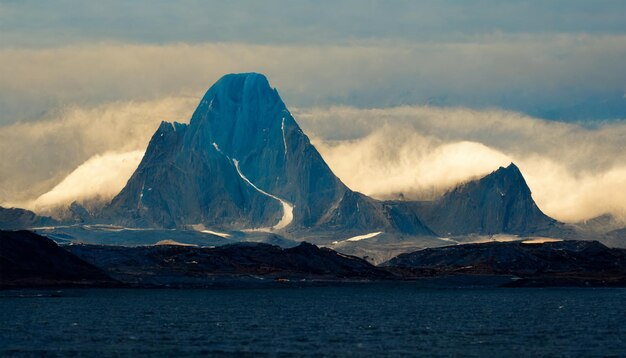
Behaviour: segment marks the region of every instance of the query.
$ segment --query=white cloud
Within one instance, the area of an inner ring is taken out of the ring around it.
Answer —
[[[347,185],[366,194],[381,198],[397,197],[400,192],[408,198],[426,199],[435,197],[454,186],[492,171],[511,162],[517,163],[524,175],[538,205],[547,214],[563,221],[574,222],[610,212],[626,222],[626,122],[607,124],[592,130],[575,124],[546,121],[514,113],[494,110],[478,111],[461,108],[451,109],[428,107],[404,107],[367,110],[345,107],[315,109],[299,109],[294,113],[307,132],[316,134],[313,140],[328,164]],[[346,140],[340,138],[355,134],[359,137]]]
[[[401,193],[404,197],[416,199],[432,199],[457,184],[483,175],[502,165],[507,165],[511,160],[508,156],[477,142],[462,141],[456,142],[444,142],[441,138],[425,136],[408,126],[396,126],[388,124],[379,130],[375,130],[369,135],[361,139],[329,142],[314,138],[313,142],[336,174],[351,188],[378,198],[397,198]]]
[[[486,174],[513,161],[520,167],[540,208],[553,217],[566,221],[577,221],[609,212],[626,220],[626,123],[618,122],[591,129],[578,125],[541,120],[516,113],[494,110],[477,111],[463,108],[411,107],[406,106],[381,109],[359,109],[350,107],[302,108],[293,110],[296,119],[310,136],[332,169],[351,188],[379,198],[397,197],[400,192],[408,198],[430,199],[460,183]],[[161,100],[142,102],[117,102],[90,108],[74,108],[66,110],[45,121],[0,127],[0,166],[4,205],[15,203],[28,203],[28,207],[42,210],[48,207],[98,197],[107,200],[123,187],[139,160],[152,134],[161,120],[176,120],[184,122],[189,118],[196,103],[195,98],[165,98]]]
[[[137,167],[145,152],[141,150],[122,153],[107,152],[101,155],[96,155],[79,166],[50,191],[42,195],[25,206],[38,212],[46,212],[61,206],[66,206],[75,201],[79,202],[93,201],[95,200],[105,202],[113,198],[124,186]]]
[[[6,126],[0,126],[0,203],[8,204],[30,200],[48,191],[80,165],[95,155],[110,152],[126,152],[145,149],[150,138],[162,120],[186,122],[190,116],[198,99],[183,97],[167,97],[159,100],[145,101],[116,102],[90,107],[70,107],[59,111],[44,120],[33,122],[24,122]]]

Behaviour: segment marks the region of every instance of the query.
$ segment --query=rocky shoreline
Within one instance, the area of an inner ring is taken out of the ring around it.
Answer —
[[[626,250],[607,247],[596,241],[570,241],[527,243],[521,241],[458,245],[421,250],[400,255],[376,267],[365,260],[303,242],[290,249],[263,243],[236,243],[215,247],[180,246],[174,244],[130,247],[120,246],[75,244],[59,246],[51,240],[28,231],[0,231],[0,287],[4,289],[42,287],[124,287],[147,288],[296,287],[316,285],[392,281],[415,282],[425,285],[443,286],[540,287],[562,286],[585,287],[626,287]]]

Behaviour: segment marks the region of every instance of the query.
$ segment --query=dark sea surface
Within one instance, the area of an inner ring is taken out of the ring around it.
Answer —
[[[390,283],[297,288],[183,290],[129,289],[89,289],[0,291],[0,356],[37,355],[121,356],[241,355],[412,356],[626,356],[626,289],[573,289],[431,288],[409,283]]]

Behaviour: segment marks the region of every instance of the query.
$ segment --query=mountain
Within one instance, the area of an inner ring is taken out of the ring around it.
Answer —
[[[561,229],[563,225],[544,214],[537,206],[532,197],[531,192],[517,166],[512,163],[507,168],[502,167],[482,178],[459,186],[447,193],[437,200],[429,202],[420,202],[413,204],[418,215],[428,227],[441,236],[449,236],[473,234],[488,235],[503,233],[520,235],[545,234]]]
[[[391,278],[391,274],[358,258],[340,254],[334,251],[303,242],[295,247],[285,249],[272,245],[260,243],[239,243],[212,248],[205,248],[176,245],[165,245],[134,247],[87,245],[71,245],[66,248],[75,255],[103,269],[113,277],[125,283],[141,285],[200,287],[220,285],[236,282],[250,284],[272,283],[276,280],[308,281],[313,280],[331,281],[354,280],[377,280]]]
[[[28,231],[0,231],[0,287],[79,285],[113,285],[117,283],[101,270],[89,264],[61,248],[51,240]]]
[[[18,208],[6,208],[0,207],[0,229],[9,230],[21,229],[55,225],[59,223],[50,217],[40,216],[31,211]]]
[[[228,74],[216,82],[203,97],[188,125],[163,122],[152,138],[141,163],[124,188],[104,211],[104,216],[123,224],[130,223],[146,226],[171,227],[182,227],[195,224],[228,229],[257,228],[292,231],[305,230],[336,232],[391,231],[404,232],[416,235],[434,235],[414,213],[395,204],[384,203],[350,190],[333,173],[298,125],[275,89],[271,88],[266,78],[261,73]]]

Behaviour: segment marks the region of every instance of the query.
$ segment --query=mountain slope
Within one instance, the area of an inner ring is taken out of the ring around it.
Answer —
[[[275,201],[260,193],[244,181],[239,175],[235,164],[210,144],[200,148],[190,148],[183,145],[189,128],[184,124],[163,122],[150,141],[147,151],[138,168],[123,189],[104,210],[103,217],[121,223],[141,226],[176,227],[201,223],[212,226],[245,226],[254,227],[263,226],[280,216],[280,207]]]
[[[517,166],[511,163],[507,168],[502,167],[481,179],[469,182],[452,190],[436,201],[430,202],[422,202],[414,204],[418,214],[428,226],[441,236],[476,234],[488,235],[502,233],[525,235],[546,233],[561,226],[557,221],[545,215],[537,206],[532,198],[530,190]]]

